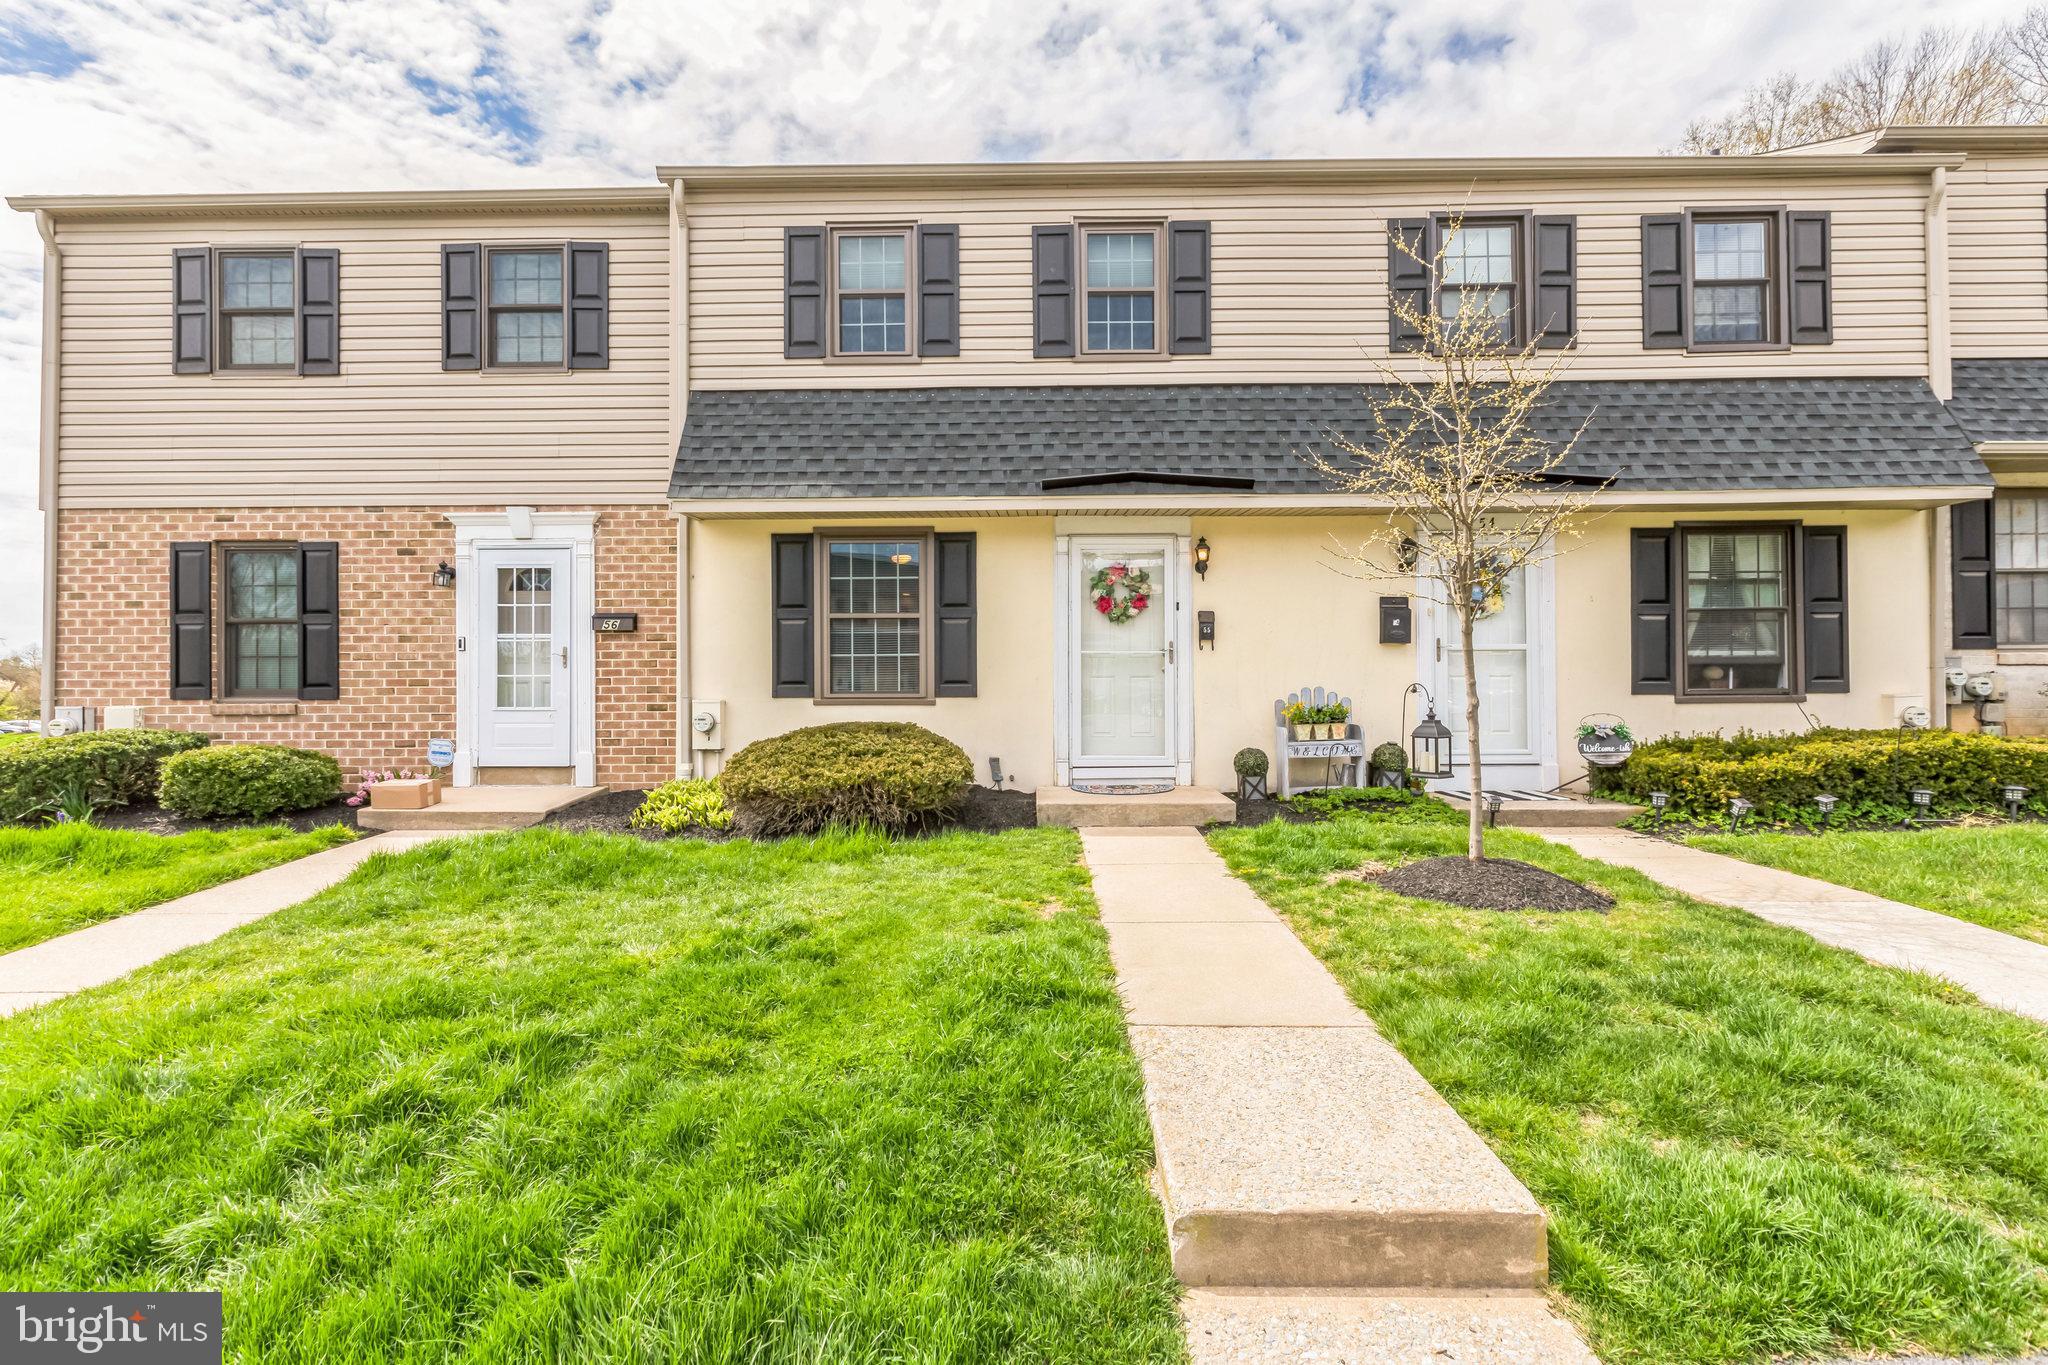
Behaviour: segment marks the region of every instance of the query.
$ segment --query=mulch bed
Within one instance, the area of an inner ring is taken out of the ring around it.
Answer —
[[[297,812],[280,812],[267,817],[187,818],[164,809],[152,802],[102,808],[94,813],[93,824],[104,829],[131,830],[167,836],[197,831],[215,831],[281,825],[302,832],[337,824],[357,829],[357,808],[348,805],[342,798],[322,806]]]
[[[1510,859],[1485,859],[1475,862],[1461,856],[1426,859],[1408,863],[1371,879],[1379,888],[1401,895],[1444,902],[1471,908],[1507,911],[1530,909],[1549,911],[1606,910],[1614,902],[1600,892],[1530,864]]]
[[[1234,797],[1236,808],[1236,824],[1243,826],[1259,826],[1277,818],[1290,823],[1311,824],[1328,818],[1321,813],[1298,810],[1286,801],[1269,797],[1246,799],[1226,792]]]
[[[729,831],[686,830],[672,835],[660,831],[634,828],[627,822],[646,796],[644,789],[606,792],[545,816],[542,825],[572,832],[622,834],[651,841],[688,837],[713,843],[734,837]],[[969,788],[959,819],[936,832],[954,830],[991,833],[1036,826],[1036,805],[1033,793],[974,786]]]

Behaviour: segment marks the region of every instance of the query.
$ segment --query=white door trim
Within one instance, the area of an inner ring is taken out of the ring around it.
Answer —
[[[1558,672],[1554,554],[1547,544],[1523,570],[1529,620],[1531,750],[1525,754],[1486,758],[1490,772],[1506,771],[1509,784],[1547,790],[1559,784],[1559,767],[1557,743]],[[1450,709],[1463,713],[1463,696],[1447,697],[1448,651],[1455,629],[1453,613],[1447,605],[1426,596],[1416,614],[1416,679],[1435,697],[1440,716],[1448,720]],[[1466,779],[1455,775],[1448,784],[1459,785]]]
[[[1171,612],[1165,635],[1171,647],[1168,696],[1172,750],[1168,757],[1175,781],[1182,786],[1192,783],[1194,722],[1192,676],[1193,617],[1188,605],[1192,591],[1192,539],[1189,534],[1149,532],[1117,533],[1106,530],[1100,533],[1055,535],[1053,562],[1053,718],[1055,782],[1066,787],[1074,780],[1075,730],[1079,715],[1078,688],[1079,658],[1075,645],[1078,632],[1080,595],[1072,577],[1079,549],[1100,544],[1165,550],[1171,583]]]
[[[598,512],[537,511],[526,507],[508,507],[498,512],[444,513],[455,532],[456,763],[453,782],[458,786],[475,785],[478,762],[478,589],[477,550],[484,548],[566,548],[572,552],[571,612],[572,780],[577,786],[595,786],[595,638],[589,624],[594,612],[594,543]]]

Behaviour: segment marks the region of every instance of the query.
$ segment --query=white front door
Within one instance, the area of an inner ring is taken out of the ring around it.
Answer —
[[[571,655],[573,634],[572,551],[567,548],[481,549],[477,552],[480,651],[475,672],[478,685],[478,764],[485,767],[566,767],[571,765],[574,706]]]
[[[1474,622],[1473,656],[1468,665],[1459,636],[1456,614],[1444,607],[1432,607],[1427,615],[1433,639],[1426,682],[1435,696],[1439,716],[1452,732],[1455,776],[1443,785],[1464,789],[1471,746],[1465,715],[1466,670],[1469,665],[1477,682],[1480,705],[1480,746],[1486,788],[1547,790],[1558,782],[1553,727],[1546,719],[1553,691],[1548,562],[1513,569],[1484,615]]]
[[[1174,779],[1177,765],[1177,638],[1172,537],[1076,538],[1066,590],[1073,594],[1070,666],[1071,767],[1074,780]]]

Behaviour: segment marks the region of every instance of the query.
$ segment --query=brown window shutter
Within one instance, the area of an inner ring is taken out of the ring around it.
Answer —
[[[1209,354],[1211,349],[1211,227],[1208,222],[1186,221],[1168,223],[1166,230],[1168,343],[1168,354]]]
[[[1643,343],[1645,348],[1684,348],[1688,343],[1687,328],[1685,214],[1647,215],[1641,218],[1642,256],[1642,301]]]
[[[1795,211],[1787,214],[1788,341],[1794,345],[1827,344],[1832,342],[1831,313],[1832,308],[1830,214],[1823,211]]]
[[[936,697],[973,697],[977,694],[976,533],[939,533],[934,536],[934,675]]]
[[[1538,216],[1531,219],[1530,263],[1533,335],[1539,347],[1551,350],[1572,346],[1576,333],[1576,218],[1571,216]]]
[[[1984,499],[1951,506],[1951,585],[1953,624],[1952,647],[1959,649],[1989,649],[1997,647],[1994,545],[1994,500]]]
[[[297,250],[295,307],[299,373],[303,375],[333,375],[339,373],[338,324],[338,251],[333,249],[301,249]]]
[[[609,368],[609,245],[603,242],[570,242],[564,247],[564,271],[567,344],[565,348],[566,367],[572,370]]]
[[[173,250],[173,369],[176,374],[210,373],[213,335],[211,251],[204,247]]]
[[[480,244],[442,245],[442,369],[449,371],[480,370],[482,363],[483,345],[482,290],[483,251]]]
[[[1803,617],[1802,646],[1805,690],[1810,693],[1844,693],[1850,690],[1848,653],[1846,527],[1804,527],[1800,534],[1800,591]]]
[[[786,358],[822,358],[827,354],[825,309],[826,231],[823,227],[785,227],[785,264],[784,353]]]
[[[299,593],[301,680],[298,697],[309,700],[334,700],[340,697],[339,661],[338,550],[337,542],[304,542],[299,545]]]
[[[1434,264],[1435,225],[1432,219],[1404,219],[1388,221],[1388,350],[1404,352],[1422,349],[1423,331],[1412,319],[1402,316],[1402,309],[1426,316],[1432,305],[1431,275]]]
[[[1669,694],[1675,692],[1675,661],[1677,656],[1675,594],[1678,533],[1671,528],[1650,528],[1631,531],[1631,691],[1636,694]]]
[[[1071,225],[1035,226],[1032,230],[1033,297],[1033,355],[1042,358],[1073,357],[1076,353],[1075,314],[1075,230]]]
[[[170,547],[170,698],[180,700],[208,699],[212,694],[211,641],[212,583],[212,546],[206,542],[175,542]]]
[[[772,695],[778,697],[810,697],[815,693],[813,537],[807,534],[779,534],[771,537],[771,603]]]
[[[918,292],[917,315],[918,336],[917,353],[922,356],[956,356],[960,354],[960,333],[959,228],[955,225],[921,224],[916,231]]]

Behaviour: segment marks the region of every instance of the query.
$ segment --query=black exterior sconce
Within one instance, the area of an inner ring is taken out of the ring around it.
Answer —
[[[448,588],[453,586],[456,580],[456,571],[445,561],[440,561],[433,572],[431,578],[432,585],[437,588]]]
[[[1198,539],[1193,551],[1195,572],[1205,580],[1211,557],[1211,549],[1205,537]]]

